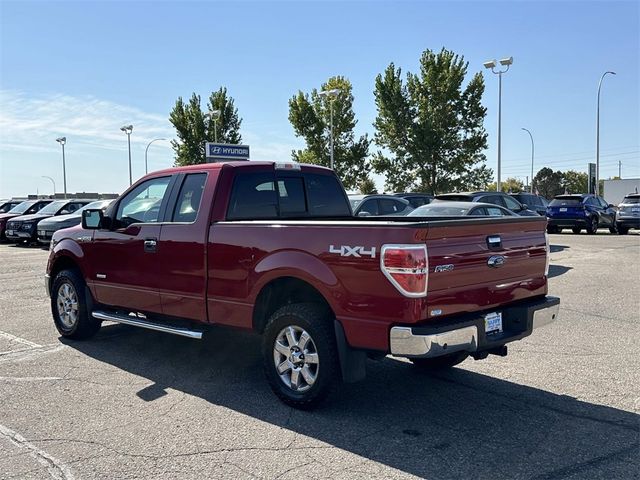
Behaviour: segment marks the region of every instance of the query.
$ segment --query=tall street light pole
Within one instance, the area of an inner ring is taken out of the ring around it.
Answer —
[[[596,142],[596,191],[594,192],[597,196],[599,193],[599,166],[600,134],[600,95],[601,87],[604,77],[608,74],[616,75],[616,73],[612,71],[607,71],[603,73],[600,79],[598,87],[597,100],[597,109]]]
[[[131,152],[130,137],[133,129],[133,125],[124,125],[126,126],[122,126],[120,130],[126,133],[128,142],[128,147],[129,169],[129,173],[130,185],[132,185],[132,171]]]
[[[534,194],[534,188],[533,190],[534,183],[533,178],[534,180],[534,142],[533,137],[531,133],[528,129],[524,128],[520,128],[525,131],[529,134],[531,141],[531,186],[530,193]]]
[[[499,62],[495,60],[484,62],[484,67],[491,70],[495,74],[499,75],[499,93],[498,116],[498,131],[497,158],[497,186],[496,191],[501,192],[501,107],[502,75],[508,71],[513,62],[513,57],[508,57],[499,61],[500,65],[505,66],[505,69],[496,71],[495,68]]]
[[[147,156],[148,150],[152,143],[156,142],[157,141],[163,141],[167,139],[163,138],[155,138],[148,143],[145,149],[145,176],[148,172],[148,167]]]
[[[333,89],[329,90],[324,90],[319,93],[320,96],[329,98],[330,102],[330,167],[333,171],[334,167],[334,138],[333,125],[334,105],[334,101],[336,97],[340,94],[340,89]]]
[[[64,194],[64,198],[67,199],[66,173],[66,169],[65,152],[66,137],[60,137],[55,140],[60,144],[62,148],[63,170],[63,174]],[[55,184],[54,186],[54,191],[55,189]],[[55,190],[54,193],[55,195]]]
[[[53,185],[53,197],[55,197],[56,188],[54,179],[52,177],[48,176],[42,176],[42,178],[45,178],[51,181]]]
[[[217,122],[221,115],[221,110],[213,110],[206,116],[208,116],[213,119],[214,123],[214,142],[218,143],[217,142]]]

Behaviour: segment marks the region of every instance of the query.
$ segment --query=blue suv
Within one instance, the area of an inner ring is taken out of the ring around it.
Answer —
[[[571,228],[574,234],[578,234],[584,228],[588,234],[595,234],[600,227],[607,227],[611,233],[616,233],[616,226],[615,222],[616,212],[613,205],[609,204],[601,197],[591,194],[574,194],[570,195],[558,195],[551,201],[546,211],[546,215],[548,219],[547,228],[547,233],[557,233],[561,232],[563,228]]]

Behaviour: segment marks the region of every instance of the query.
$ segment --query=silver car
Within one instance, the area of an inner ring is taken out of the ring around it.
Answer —
[[[81,224],[82,215],[82,211],[86,209],[100,209],[105,210],[107,207],[113,200],[101,200],[90,203],[70,214],[51,217],[43,220],[38,223],[37,239],[39,243],[47,244],[50,243],[53,233],[58,230],[75,226]]]

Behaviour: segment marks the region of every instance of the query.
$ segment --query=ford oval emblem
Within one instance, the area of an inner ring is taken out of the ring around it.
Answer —
[[[506,263],[506,259],[504,256],[500,255],[494,255],[489,258],[487,262],[488,266],[492,268],[498,268],[502,266]]]

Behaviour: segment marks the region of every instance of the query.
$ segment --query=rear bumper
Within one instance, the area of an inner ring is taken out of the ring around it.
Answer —
[[[587,218],[548,218],[548,226],[567,227],[581,227],[583,228],[587,226]]]
[[[616,220],[616,225],[622,226],[630,228],[640,228],[640,217],[618,217]]]
[[[419,327],[408,327],[400,326],[392,327],[390,333],[390,350],[393,355],[412,358],[432,358],[460,351],[477,352],[493,349],[523,338],[531,334],[535,328],[539,328],[556,320],[559,312],[560,298],[548,296],[542,299],[531,301],[497,310],[502,313],[503,323],[503,333],[485,334],[484,318],[482,314],[454,318],[433,326]]]

